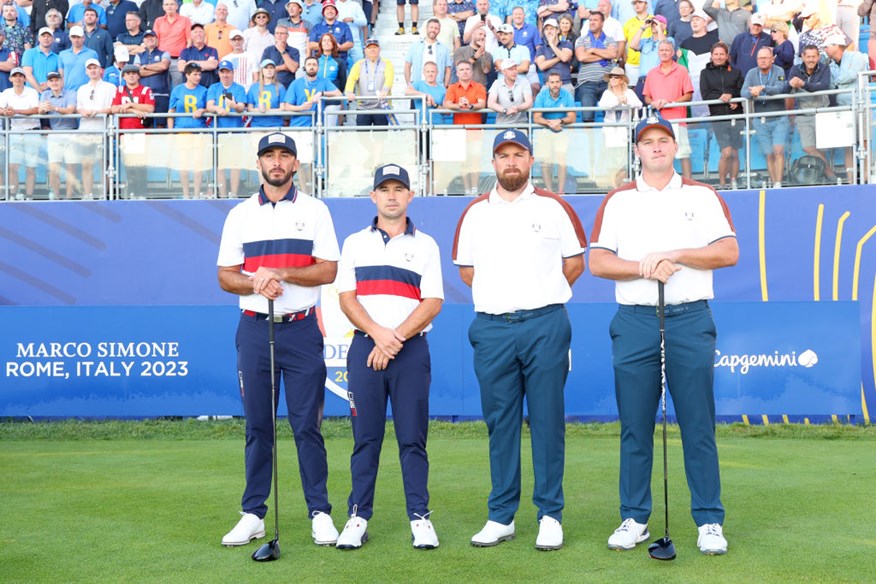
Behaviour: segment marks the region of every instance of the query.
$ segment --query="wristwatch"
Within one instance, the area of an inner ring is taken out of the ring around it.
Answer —
[[[508,114],[507,113],[507,108],[503,108],[502,113],[504,115]]]

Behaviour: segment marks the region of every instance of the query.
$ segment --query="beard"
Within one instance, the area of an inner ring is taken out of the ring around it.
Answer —
[[[282,177],[278,178],[272,178],[271,174],[269,170],[267,171],[263,169],[262,172],[262,176],[266,183],[274,187],[280,187],[285,185],[289,183],[296,173],[294,170],[290,170],[288,173],[284,173]]]
[[[500,186],[505,190],[511,192],[517,191],[524,187],[529,180],[529,172],[518,168],[516,174],[509,174],[507,170],[504,173],[497,175],[497,179]]]

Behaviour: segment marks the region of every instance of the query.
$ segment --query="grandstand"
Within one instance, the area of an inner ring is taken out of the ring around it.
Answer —
[[[381,40],[381,56],[394,62],[395,80],[389,100],[395,124],[387,128],[357,128],[348,114],[343,125],[332,124],[338,113],[325,112],[322,103],[310,127],[278,128],[296,137],[302,164],[298,179],[302,189],[323,197],[363,196],[368,192],[372,168],[389,159],[411,168],[417,193],[428,195],[471,195],[463,187],[461,168],[480,174],[479,193],[490,187],[491,170],[487,145],[502,127],[495,124],[495,113],[484,115],[484,125],[464,127],[444,124],[437,116],[421,117],[419,102],[404,96],[404,60],[410,45],[423,37],[410,34],[396,36],[395,3],[383,2],[372,34]],[[217,129],[215,122],[200,130],[186,130],[187,134],[165,129],[126,130],[119,127],[120,116],[106,115],[104,132],[90,131],[91,135],[105,143],[94,165],[95,199],[181,198],[180,170],[203,172],[202,188],[192,198],[220,198],[218,175],[223,155],[233,147],[243,181],[236,196],[245,196],[257,187],[259,179],[254,170],[255,146],[260,136],[272,128]],[[872,146],[876,133],[876,88],[873,71],[861,74],[855,89],[825,91],[828,95],[853,94],[851,105],[831,106],[801,112],[816,114],[819,144],[839,178],[828,180],[824,174],[798,161],[806,161],[797,132],[791,132],[785,151],[785,186],[876,183],[876,158]],[[619,149],[606,136],[627,133],[645,112],[636,110],[627,124],[607,124],[599,113],[594,123],[577,123],[567,128],[569,141],[564,162],[568,170],[566,184],[557,190],[564,194],[593,194],[606,192],[635,174],[636,161],[629,147]],[[39,135],[42,142],[36,164],[36,187],[30,196],[23,187],[13,192],[9,183],[26,184],[26,168],[11,156],[24,133],[3,125],[0,200],[64,198],[61,193],[51,193],[48,181],[47,136],[62,137],[50,130],[27,130],[28,135]],[[739,152],[741,167],[738,188],[771,187],[765,158],[755,145],[754,114],[749,101],[739,98],[743,113],[721,119],[732,121],[745,142]],[[687,117],[691,145],[693,178],[716,185],[719,150],[709,125],[710,117]],[[146,167],[148,186],[143,192],[133,192],[128,182],[128,167]],[[533,123],[531,109],[526,129],[530,132],[538,160],[540,143],[549,131]],[[420,35],[433,11],[430,2],[420,4]],[[61,168],[62,182],[80,182],[76,168]],[[870,27],[865,18],[862,24],[859,45],[865,48]],[[189,167],[193,143],[202,153],[203,161]],[[72,131],[65,135],[71,146],[90,132]],[[534,182],[543,183],[541,164],[534,165]],[[846,168],[843,151],[852,148],[853,164]],[[337,98],[344,108],[340,113],[349,113],[349,104]],[[692,102],[684,105],[706,105],[713,102]],[[9,181],[17,167],[18,181]],[[783,111],[777,115],[788,116],[794,112]],[[83,196],[78,187],[74,199]],[[199,141],[192,134],[204,134]]]

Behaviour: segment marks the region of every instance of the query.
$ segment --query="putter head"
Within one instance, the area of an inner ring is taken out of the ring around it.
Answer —
[[[280,555],[280,548],[278,538],[262,545],[252,554],[252,558],[254,561],[261,562],[273,561],[279,559]]]
[[[648,548],[649,556],[654,559],[666,561],[673,560],[676,558],[676,553],[674,545],[671,539],[667,536],[665,536],[652,543]]]

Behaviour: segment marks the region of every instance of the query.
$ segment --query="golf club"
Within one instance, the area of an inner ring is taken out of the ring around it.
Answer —
[[[258,548],[252,555],[252,560],[260,562],[272,561],[280,558],[278,507],[278,464],[277,460],[276,399],[275,356],[274,337],[274,301],[268,298],[268,321],[271,388],[271,397],[273,436],[272,458],[273,462],[273,488],[275,535],[274,539]]]
[[[665,341],[665,299],[663,282],[658,281],[658,307],[660,342],[661,388],[661,401],[663,436],[663,471],[664,493],[665,525],[664,536],[651,544],[648,549],[650,557],[659,560],[673,560],[676,556],[675,547],[669,535],[669,527],[667,461],[667,425],[666,402],[666,364]]]

